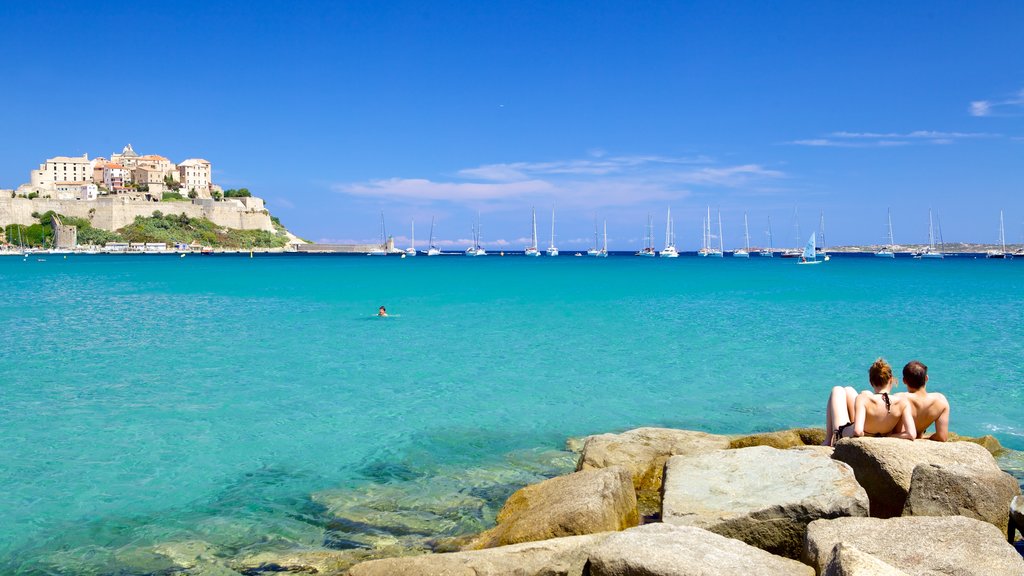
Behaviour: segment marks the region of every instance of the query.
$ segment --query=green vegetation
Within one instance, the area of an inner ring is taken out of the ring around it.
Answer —
[[[225,198],[242,197],[251,197],[250,191],[246,188],[241,188],[239,189],[231,189],[225,190],[223,194]]]
[[[183,201],[187,201],[189,200],[180,194],[181,193],[171,191],[173,192],[164,192],[162,196],[161,201],[168,202]]]
[[[249,247],[283,247],[287,242],[287,237],[281,230],[275,233],[258,230],[239,230],[222,228],[207,219],[199,218],[190,218],[185,215],[163,215],[160,211],[156,211],[151,218],[137,217],[134,222],[118,231],[124,242],[143,242],[190,243],[194,241],[204,245],[214,246]]]

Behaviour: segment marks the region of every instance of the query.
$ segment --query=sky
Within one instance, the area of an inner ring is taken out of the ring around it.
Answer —
[[[743,216],[747,214],[752,245],[764,245],[770,216],[775,246],[798,245],[824,214],[828,245],[881,243],[890,209],[896,243],[926,242],[930,207],[938,217],[946,241],[996,242],[1002,209],[1008,243],[1024,238],[1024,3],[1016,1],[842,1],[734,2],[558,1],[482,2],[409,1],[269,2],[245,1],[4,2],[0,33],[0,188],[16,188],[49,156],[86,154],[108,157],[129,142],[139,154],[161,154],[176,162],[198,156],[212,161],[214,181],[226,188],[248,187],[297,235],[317,242],[377,241],[383,211],[387,232],[405,246],[415,219],[417,244],[423,247],[433,218],[439,245],[464,249],[478,214],[484,246],[522,249],[530,235],[531,207],[536,206],[541,247],[549,242],[551,209],[557,210],[557,244],[567,250],[590,246],[595,224],[607,221],[610,249],[629,250],[642,246],[648,214],[653,215],[656,245],[663,245],[666,210],[671,207],[680,249],[699,248],[703,215],[721,213],[725,249],[743,246]]]

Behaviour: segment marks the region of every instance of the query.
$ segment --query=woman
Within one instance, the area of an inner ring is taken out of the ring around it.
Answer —
[[[896,437],[912,440],[916,438],[913,415],[907,400],[901,396],[890,396],[893,387],[897,382],[893,375],[891,367],[884,359],[878,358],[869,369],[869,380],[874,392],[863,391],[858,395],[852,387],[834,387],[828,401],[826,420],[826,445],[833,445],[841,438],[867,435]]]

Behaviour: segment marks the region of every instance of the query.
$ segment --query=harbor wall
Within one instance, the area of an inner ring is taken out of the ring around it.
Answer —
[[[166,215],[183,214],[191,218],[205,218],[220,226],[233,229],[274,231],[269,212],[263,208],[263,202],[257,198],[248,198],[243,201],[232,199],[217,202],[208,199],[185,202],[156,202],[116,197],[101,198],[90,201],[41,198],[0,198],[0,225],[19,224],[28,226],[39,222],[32,213],[42,214],[51,210],[61,215],[86,219],[96,228],[113,231],[132,223],[137,216],[149,217],[157,210]]]

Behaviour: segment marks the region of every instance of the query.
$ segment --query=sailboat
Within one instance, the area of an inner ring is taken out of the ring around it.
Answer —
[[[644,243],[644,247],[636,253],[636,256],[647,257],[656,257],[656,252],[654,247],[653,230],[653,222],[652,217],[649,213],[647,227],[645,228]]]
[[[935,230],[933,224],[932,211],[930,208],[929,211],[928,246],[913,255],[914,257],[920,259],[944,259],[943,249],[936,250],[935,235]]]
[[[769,242],[769,246],[767,249],[763,249],[758,252],[759,256],[770,258],[774,256],[773,247],[773,242],[771,220],[770,216],[768,216],[768,228],[767,233]]]
[[[465,252],[465,255],[474,257],[487,255],[486,251],[481,247],[480,242],[481,233],[480,235],[479,212],[478,213],[476,223],[473,229],[473,245],[468,248]]]
[[[435,246],[434,241],[434,231],[435,219],[436,218],[432,217],[431,228],[429,240],[428,250],[425,252],[427,256],[436,256],[441,254],[440,249]]]
[[[705,232],[703,244],[704,246],[699,254],[706,257],[723,257],[721,218],[719,210],[719,228],[718,232],[719,242],[719,246],[716,250],[713,245],[711,230],[710,209],[708,206],[705,222]]]
[[[660,253],[660,257],[673,258],[679,257],[675,246],[674,223],[671,217],[671,210],[669,206],[668,210],[666,226],[666,244],[664,249]]]
[[[801,240],[798,212],[798,208],[794,208],[794,226],[796,234],[795,241],[799,244]],[[803,252],[797,248],[786,250],[780,256],[784,258],[800,258]]]
[[[816,239],[815,234],[813,231],[801,254],[800,260],[797,263],[801,265],[806,264],[819,264],[823,261],[817,260],[816,245]]]
[[[525,249],[524,254],[525,256],[534,257],[539,257],[541,254],[538,248],[535,207],[532,210],[532,228],[531,245]]]
[[[708,217],[702,219],[702,238],[701,247],[696,254],[701,257],[707,257],[710,251],[709,228]],[[709,207],[708,212],[709,214]]]
[[[415,220],[412,220],[411,227],[410,247],[405,251],[405,256],[416,256],[417,253],[415,247]]]
[[[601,257],[604,258],[608,257],[607,240],[607,221],[605,218],[603,228],[603,247],[597,255],[597,257]]]
[[[986,258],[1002,259],[1011,258],[1013,257],[1006,252],[1004,231],[1003,212],[1004,211],[1000,210],[999,242],[1001,248],[987,251]]]
[[[551,242],[549,246],[546,251],[548,256],[559,256],[559,251],[555,244],[555,211],[553,206],[552,210],[551,231]]]
[[[381,215],[381,223],[380,242],[379,246],[371,250],[367,255],[372,256],[384,256],[388,255],[386,230],[384,220],[384,215],[382,210]]]
[[[827,253],[826,247],[825,236],[825,223],[824,219],[823,210],[821,210],[819,220],[819,233],[821,241],[821,246],[817,249],[823,257],[823,261],[829,261],[830,257]]]
[[[749,252],[750,248],[749,239],[748,224],[747,215],[745,211],[744,216],[744,230],[745,248],[737,250],[733,252],[733,257],[745,258],[749,258]]]
[[[600,250],[598,247],[598,229],[595,217],[594,226],[594,243],[592,248],[587,250],[587,256],[595,256],[595,257],[600,255]]]
[[[891,258],[895,258],[894,247],[891,218],[891,208],[888,211],[888,244],[879,251],[875,253],[875,257]]]

